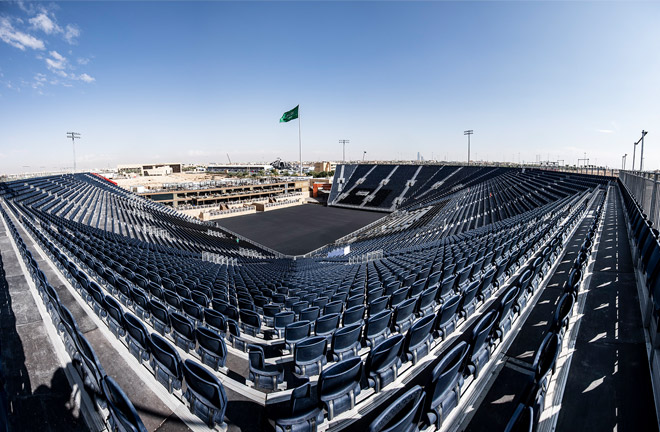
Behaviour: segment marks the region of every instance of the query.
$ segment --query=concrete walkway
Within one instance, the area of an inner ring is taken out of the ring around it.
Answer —
[[[0,359],[6,381],[5,385],[10,407],[8,418],[13,431],[87,431],[86,424],[74,407],[72,388],[60,363],[19,262],[20,257],[16,255],[4,225],[0,219],[0,248],[4,272],[0,272],[0,327],[1,337]]]
[[[557,423],[557,430],[604,431],[651,431],[658,430],[649,369],[646,354],[639,302],[620,194],[618,187],[611,187],[601,239],[598,248],[588,293]]]

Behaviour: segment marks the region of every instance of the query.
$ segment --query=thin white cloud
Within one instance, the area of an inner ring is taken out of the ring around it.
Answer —
[[[80,75],[76,78],[84,82],[89,83],[94,82],[95,80],[95,78],[94,78],[89,75],[85,73],[84,73]]]
[[[40,30],[49,35],[62,32],[62,29],[58,26],[56,22],[49,17],[43,10],[41,13],[34,17],[29,19],[29,22],[34,29]]]
[[[607,134],[611,134],[615,132],[614,130],[606,129],[598,129],[597,131],[601,133]]]
[[[39,50],[45,49],[45,45],[43,41],[31,35],[15,29],[8,18],[4,17],[0,17],[0,40],[23,51],[27,48]]]
[[[45,61],[47,64],[48,68],[54,71],[61,71],[65,69],[67,65],[67,61],[65,57],[64,57],[56,51],[49,51],[50,57],[45,59]]]
[[[77,26],[69,24],[68,24],[65,29],[63,38],[70,44],[74,44],[78,41],[75,40],[80,36],[80,30]]]
[[[78,64],[83,65],[87,65],[90,61],[90,59],[88,58],[78,58],[77,60]]]

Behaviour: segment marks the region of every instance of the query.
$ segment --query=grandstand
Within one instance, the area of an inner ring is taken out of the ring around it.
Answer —
[[[658,234],[627,185],[615,178],[526,169],[471,166],[362,164],[338,166],[328,205],[389,213],[306,256],[288,256],[215,223],[203,222],[126,191],[95,174],[57,175],[0,184],[3,295],[10,298],[2,322],[39,349],[43,358],[32,360],[34,349],[23,352],[27,368],[48,376],[58,370],[67,377],[62,393],[80,391],[77,417],[49,398],[41,402],[55,413],[67,411],[59,420],[62,430],[274,430],[278,431],[391,430],[527,430],[612,429],[621,414],[634,429],[655,430],[658,424],[652,387],[653,376],[643,338],[657,329]],[[5,366],[6,394],[15,408],[4,421],[18,430],[34,430],[41,426],[12,390],[26,383]],[[605,308],[619,330],[600,337],[593,319]],[[591,403],[608,399],[622,411],[588,412],[579,394]],[[598,373],[610,374],[613,362],[620,371],[599,388]],[[635,308],[638,291],[646,323]],[[619,301],[630,312],[619,318]],[[28,334],[21,321],[39,330]],[[633,255],[627,253],[629,233]]]

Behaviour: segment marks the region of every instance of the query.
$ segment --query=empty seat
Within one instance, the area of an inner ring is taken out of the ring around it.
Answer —
[[[84,383],[85,390],[94,398],[102,394],[102,380],[106,374],[95,353],[89,342],[82,333],[77,332],[75,342],[78,350],[79,358],[74,358],[72,363],[78,372]],[[102,405],[104,405],[103,400],[96,400]]]
[[[185,314],[193,323],[195,325],[203,321],[203,310],[202,306],[188,299],[181,299],[181,306],[182,310]]]
[[[170,315],[172,330],[172,335],[176,345],[187,352],[190,350],[195,348],[195,331],[194,333],[195,325],[185,316],[177,312],[172,312]]]
[[[124,316],[124,327],[126,330],[126,342],[127,340],[129,351],[141,362],[149,360],[150,354],[149,332],[143,323],[135,316],[127,312]]]
[[[342,319],[342,325],[347,326],[358,323],[361,324],[363,323],[364,314],[365,310],[365,305],[359,305],[355,306],[345,309]]]
[[[480,281],[472,281],[466,287],[462,294],[461,305],[459,308],[461,315],[466,318],[470,316],[476,309],[476,305],[478,290],[480,286]]]
[[[204,311],[204,320],[207,326],[216,331],[222,336],[227,330],[226,325],[226,321],[224,315],[212,309],[206,308]]]
[[[328,340],[332,337],[333,333],[337,330],[339,323],[340,318],[339,314],[333,313],[334,314],[325,315],[317,319],[315,325],[315,334],[318,336],[322,336]]]
[[[320,310],[319,308],[314,306],[315,307],[308,307],[299,312],[299,320],[303,321],[304,320],[312,322],[316,321],[320,314]]]
[[[223,338],[210,328],[201,326],[200,326],[195,329],[198,345],[197,352],[200,356],[203,363],[209,366],[215,370],[225,366],[227,351],[226,345]]]
[[[299,375],[308,377],[319,374],[323,365],[327,364],[327,338],[323,336],[312,336],[301,341],[296,344],[294,350],[294,355],[295,373]]]
[[[468,364],[469,373],[473,375],[476,378],[484,364],[490,359],[490,345],[491,331],[498,317],[497,311],[492,310],[479,319],[472,331],[471,338],[471,349]]]
[[[261,330],[261,318],[259,314],[255,311],[242,309],[239,314],[241,327],[244,333],[251,336],[255,336],[259,334]]]
[[[150,336],[150,346],[152,354],[150,364],[155,373],[156,378],[161,384],[165,386],[170,393],[175,389],[181,389],[182,375],[182,363],[179,355],[175,348],[166,340],[157,334],[153,333]]]
[[[332,351],[333,359],[336,361],[342,360],[353,356],[357,356],[360,346],[360,337],[362,329],[362,325],[358,323],[347,326],[345,326],[339,329],[333,334],[332,341]]]
[[[365,343],[369,346],[373,346],[384,340],[390,333],[389,325],[392,313],[390,310],[385,310],[367,319],[365,333]]]
[[[276,304],[267,304],[263,306],[263,324],[270,327],[274,327],[274,317],[281,311],[281,307]]]
[[[333,313],[341,313],[343,308],[343,302],[338,300],[334,300],[330,302],[325,305],[323,314],[325,315]]]
[[[171,327],[169,313],[166,306],[159,301],[154,299],[150,299],[148,304],[151,317],[151,324],[155,330],[162,334],[166,334],[171,331]]]
[[[414,366],[419,360],[430,352],[433,337],[433,327],[436,318],[435,315],[426,315],[413,323],[406,335],[403,348],[408,360],[412,362]]]
[[[513,284],[501,299],[498,305],[498,313],[499,317],[495,329],[495,333],[496,337],[502,339],[505,334],[511,329],[514,311],[513,306],[516,299],[519,293],[519,288]]]
[[[438,296],[443,299],[454,293],[454,289],[456,277],[451,275],[442,280],[439,291]]]
[[[249,369],[248,380],[252,381],[257,388],[262,388],[274,390],[277,389],[277,384],[282,383],[284,378],[284,373],[282,367],[279,365],[271,365],[265,363],[265,355],[263,350],[260,346],[254,345],[248,345]]]
[[[104,298],[104,308],[107,312],[106,319],[108,323],[110,329],[113,334],[118,338],[125,336],[125,331],[123,327],[124,319],[123,315],[124,315],[121,305],[113,297],[106,295]]]
[[[422,292],[417,303],[415,310],[419,315],[424,315],[433,314],[436,303],[435,302],[439,288],[436,284]]]
[[[414,310],[417,303],[417,298],[410,298],[400,303],[394,310],[392,321],[392,327],[395,332],[404,333],[409,329],[413,321],[414,317]]]
[[[185,360],[183,367],[185,382],[184,396],[190,405],[190,410],[201,419],[202,419],[209,428],[213,428],[216,424],[222,426],[224,423],[224,416],[227,405],[227,398],[223,386],[217,377],[211,373],[204,367],[193,361],[189,360]]]
[[[404,336],[399,334],[391,337],[383,341],[371,349],[365,365],[366,373],[368,377],[369,386],[374,388],[377,393],[385,386],[395,380],[398,375],[398,370],[401,365],[401,358]]]
[[[323,422],[323,412],[320,408],[318,398],[312,396],[311,388],[311,384],[308,382],[292,390],[290,401],[290,409],[285,416],[276,420],[276,432],[303,431],[314,431],[319,424]]]
[[[464,340],[449,351],[443,355],[440,361],[433,370],[431,385],[429,391],[430,398],[427,401],[426,408],[429,424],[434,425],[438,431],[442,423],[447,414],[458,405],[459,400],[463,383],[463,369],[464,360],[468,352],[469,346]]]
[[[133,309],[138,318],[142,320],[146,320],[149,318],[148,301],[148,296],[142,291],[135,288],[130,291],[131,295],[131,299],[133,303]]]
[[[296,343],[306,338],[310,335],[311,330],[311,326],[309,321],[298,321],[290,324],[286,326],[284,333],[285,342],[287,349],[292,350],[295,346]]]
[[[394,292],[391,296],[390,301],[390,308],[394,309],[397,306],[402,302],[408,298],[408,294],[410,290],[410,288],[406,286],[403,287],[395,291]]]
[[[295,314],[290,311],[285,311],[279,313],[275,315],[274,320],[274,326],[277,337],[284,337],[285,328],[290,324],[294,322],[295,318]]]
[[[112,377],[104,376],[102,383],[102,388],[104,397],[107,402],[107,407],[109,414],[108,419],[112,430],[116,431],[147,432],[147,431],[132,403]]]
[[[328,367],[321,372],[318,382],[318,393],[320,401],[324,404],[327,412],[328,420],[331,420],[337,415],[354,408],[357,395],[360,393],[360,380],[362,373],[362,360],[358,357],[352,357],[348,359],[340,361]]]
[[[457,316],[456,312],[460,304],[461,296],[459,295],[455,295],[446,299],[438,313],[436,323],[436,327],[442,339],[444,339],[456,329]]]
[[[570,317],[575,300],[573,296],[568,293],[564,293],[560,299],[553,315],[553,319],[549,331],[558,334],[561,342],[565,333],[567,330]]]
[[[388,306],[390,299],[390,295],[386,296],[383,296],[376,299],[368,304],[368,316],[370,317],[375,315],[385,310]]]
[[[386,407],[381,413],[370,425],[368,431],[371,432],[415,432],[419,430],[417,426],[420,421],[423,411],[425,396],[424,390],[418,385],[409,390]]]
[[[350,296],[347,300],[346,305],[346,309],[347,309],[358,306],[362,306],[364,303],[364,295],[362,294],[358,294],[356,295]]]

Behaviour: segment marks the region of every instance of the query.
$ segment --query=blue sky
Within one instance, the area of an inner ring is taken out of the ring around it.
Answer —
[[[226,152],[233,161],[269,162],[278,157],[295,161],[298,156],[298,122],[277,123],[282,113],[300,103],[304,160],[341,159],[340,139],[350,139],[346,158],[359,159],[366,150],[368,159],[415,159],[418,151],[426,158],[466,160],[465,129],[473,129],[472,159],[516,161],[558,160],[573,164],[586,152],[592,163],[619,167],[625,152],[631,165],[633,146],[642,129],[650,130],[645,142],[645,169],[660,169],[660,4],[656,2],[530,2],[40,2],[0,2],[0,174],[72,167],[71,143],[65,136],[71,129],[83,134],[76,146],[78,167],[88,169],[151,161],[226,162]]]

